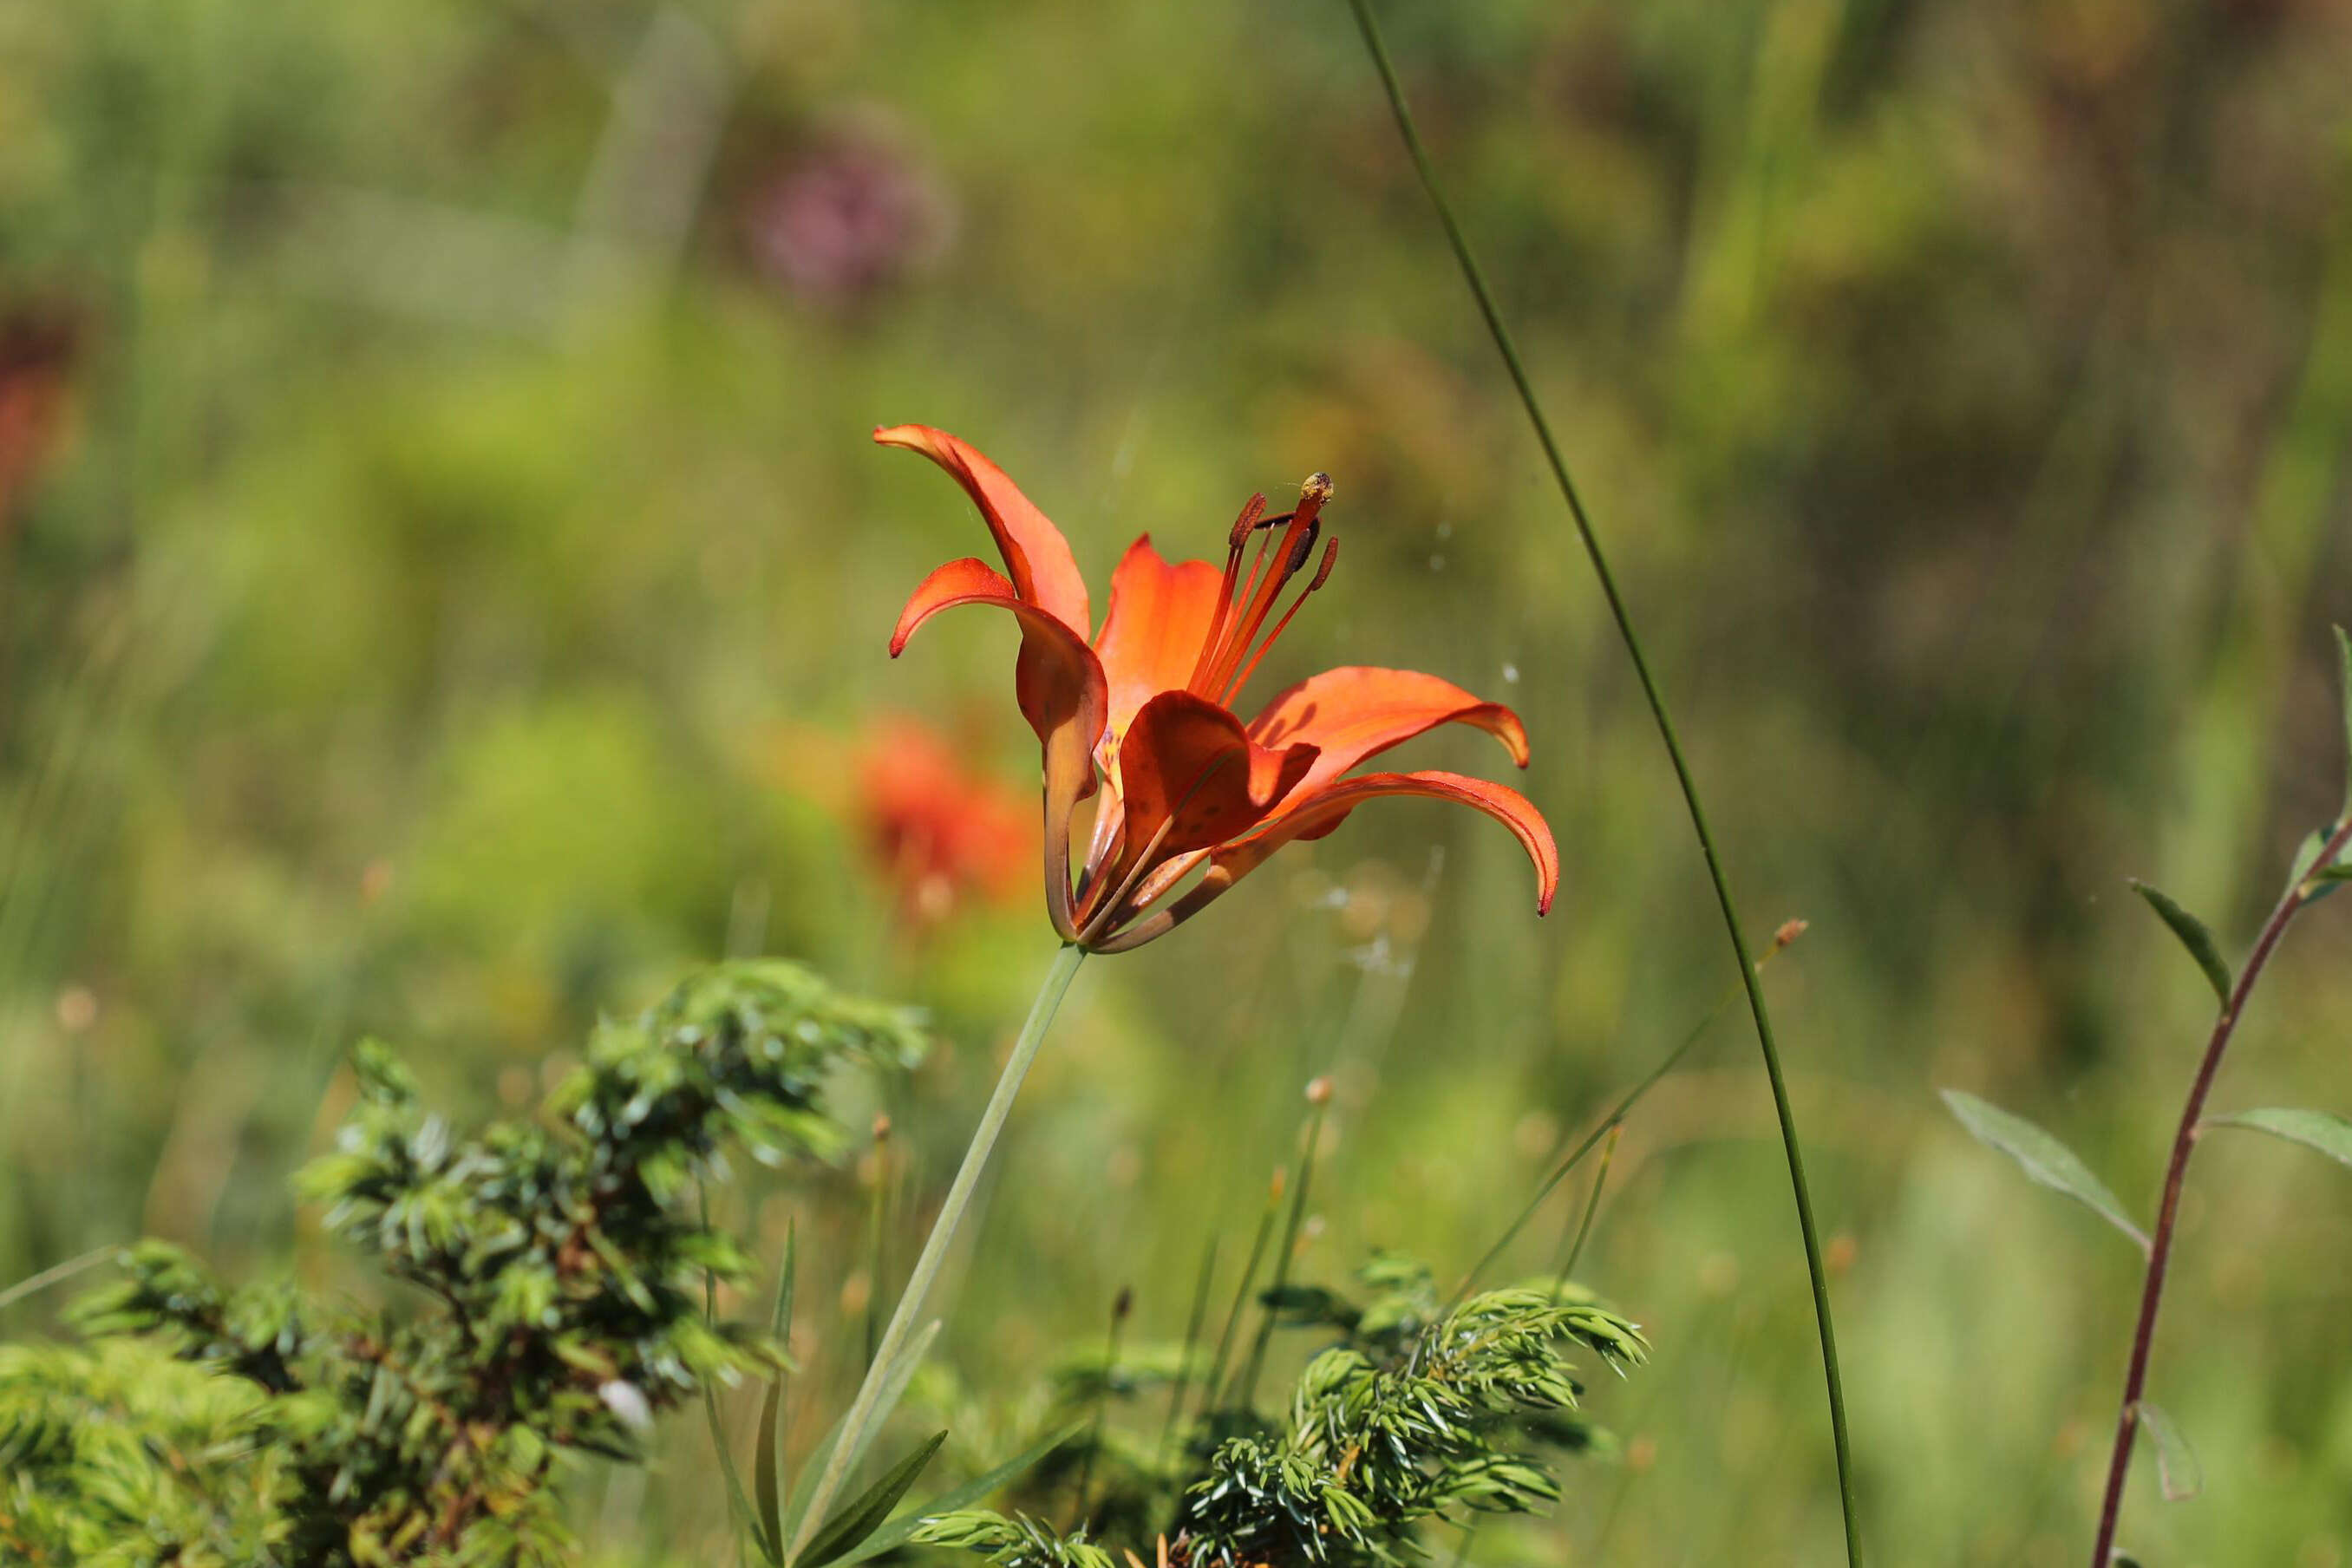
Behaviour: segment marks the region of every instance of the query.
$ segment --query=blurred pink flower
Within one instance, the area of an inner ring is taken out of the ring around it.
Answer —
[[[860,116],[816,133],[751,190],[743,218],[753,258],[763,271],[796,294],[835,300],[860,298],[916,272],[941,254],[952,230],[952,207],[929,170],[905,150],[901,139],[876,118]]]

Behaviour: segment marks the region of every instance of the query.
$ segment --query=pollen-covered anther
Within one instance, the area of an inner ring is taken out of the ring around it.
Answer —
[[[1301,485],[1302,506],[1310,502],[1318,508],[1331,498],[1335,489],[1333,479],[1326,473],[1318,471],[1309,476]]]
[[[1238,517],[1229,534],[1229,551],[1235,555],[1242,550],[1250,533],[1262,525],[1267,499],[1261,493],[1253,494]]]

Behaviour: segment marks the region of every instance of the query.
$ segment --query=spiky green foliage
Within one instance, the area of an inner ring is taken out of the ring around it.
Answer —
[[[1288,1286],[1260,1297],[1276,1324],[1332,1336],[1298,1375],[1284,1420],[1268,1420],[1240,1403],[1210,1401],[1161,1463],[1158,1447],[1110,1427],[1088,1444],[1069,1444],[1032,1474],[1016,1500],[1042,1512],[1057,1495],[1097,1528],[1109,1539],[1144,1542],[1165,1524],[1171,1563],[1192,1568],[1372,1568],[1415,1557],[1421,1526],[1436,1518],[1537,1510],[1561,1496],[1553,1457],[1595,1450],[1607,1439],[1581,1415],[1572,1356],[1581,1349],[1620,1373],[1646,1360],[1648,1345],[1637,1328],[1580,1287],[1545,1280],[1442,1301],[1426,1267],[1383,1256],[1360,1269],[1360,1300],[1319,1287]],[[1060,1537],[1027,1516],[961,1511],[926,1522],[917,1540],[981,1553],[1008,1568],[1081,1568],[1097,1552],[1082,1532]],[[1123,1395],[1177,1375],[1181,1364],[1148,1352],[1124,1372],[1088,1358],[1060,1382],[1072,1402]]]
[[[467,1141],[423,1105],[408,1072],[381,1046],[357,1053],[361,1097],[334,1152],[301,1175],[303,1193],[328,1205],[329,1228],[422,1291],[422,1306],[364,1311],[309,1300],[284,1285],[225,1288],[180,1250],[150,1242],[125,1255],[126,1279],[79,1304],[79,1323],[89,1335],[145,1334],[244,1390],[234,1413],[264,1466],[240,1470],[259,1506],[255,1520],[239,1519],[244,1563],[511,1564],[556,1562],[566,1544],[550,1483],[558,1454],[573,1449],[629,1460],[650,1421],[712,1383],[778,1363],[782,1349],[756,1333],[705,1320],[705,1278],[742,1279],[749,1261],[732,1240],[698,1221],[687,1201],[693,1182],[723,1174],[722,1152],[738,1143],[763,1161],[837,1152],[846,1139],[819,1098],[825,1078],[847,1063],[902,1069],[917,1058],[920,1037],[904,1012],[843,997],[797,965],[765,961],[724,966],[690,981],[644,1017],[599,1028],[580,1070],[552,1096],[542,1121],[499,1124]],[[58,1506],[21,1519],[53,1561],[79,1561],[71,1544],[111,1518],[139,1513],[185,1468],[212,1486],[233,1462],[217,1439],[183,1443],[173,1455],[109,1451],[121,1480],[101,1487],[86,1475],[94,1451],[43,1435],[54,1422],[0,1418],[12,1437],[16,1490]],[[163,1418],[121,1388],[125,1431],[141,1435]],[[80,1398],[53,1366],[47,1409]]]
[[[276,1452],[258,1439],[266,1396],[249,1384],[177,1362],[160,1347],[139,1341],[113,1341],[87,1348],[0,1346],[0,1561],[39,1568],[236,1568],[268,1560],[272,1510],[265,1504],[281,1478]]]
[[[984,1510],[958,1510],[926,1521],[915,1537],[923,1543],[976,1553],[1003,1568],[1118,1568],[1111,1554],[1087,1538],[1083,1528],[1063,1535],[1039,1521],[1024,1516],[1008,1518]]]

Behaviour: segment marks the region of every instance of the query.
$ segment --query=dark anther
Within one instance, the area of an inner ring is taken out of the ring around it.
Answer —
[[[1320,588],[1329,577],[1333,570],[1338,552],[1339,541],[1336,536],[1327,542],[1323,558],[1315,576],[1306,590],[1309,595]]]
[[[1285,566],[1283,574],[1286,580],[1303,569],[1310,557],[1320,532],[1319,520],[1310,519],[1307,531],[1297,542]]]

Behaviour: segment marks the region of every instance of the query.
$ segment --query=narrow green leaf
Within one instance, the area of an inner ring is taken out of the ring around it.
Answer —
[[[1949,1109],[1973,1136],[2015,1161],[2032,1181],[2070,1196],[2093,1210],[2135,1241],[2145,1251],[2148,1245],[2147,1236],[2128,1218],[2120,1201],[2073,1152],[2038,1125],[1961,1091],[1948,1089],[1939,1092]]]
[[[2301,1144],[2352,1167],[2352,1121],[2330,1112],[2308,1109],[2266,1108],[2205,1119],[2204,1126],[2231,1126],[2260,1131]]]
[[[794,1563],[794,1568],[824,1568],[873,1535],[883,1524],[949,1435],[942,1429],[927,1440],[821,1526]]]
[[[2232,977],[2205,925],[2168,896],[2147,883],[2133,879],[2130,884],[2174,932],[2204,973],[2223,1007],[2228,1005]]]
[[[941,1326],[936,1319],[913,1334],[891,1363],[878,1392],[871,1423],[850,1456],[844,1474],[854,1472],[883,1423],[897,1406]],[[801,1471],[804,1478],[823,1475],[841,1437],[845,1411],[805,1458]],[[790,1543],[800,1530],[814,1488],[803,1487],[784,1511],[782,1542]]]
[[[2144,1399],[2137,1405],[2138,1421],[2154,1441],[2161,1494],[2168,1501],[2187,1500],[2197,1496],[2202,1489],[2203,1480],[2200,1461],[2179,1426],[2160,1407]]]
[[[730,1453],[716,1400],[710,1386],[706,1383],[702,1392],[710,1435],[727,1486],[730,1516],[740,1528],[750,1533],[762,1559],[772,1563],[779,1556],[761,1531],[758,1518],[741,1483],[739,1471]]]
[[[849,1454],[848,1468],[853,1471],[863,1460],[885,1422],[901,1400],[941,1327],[940,1320],[934,1320],[911,1335],[894,1362],[880,1387],[868,1426]]]
[[[796,1273],[796,1219],[788,1223],[786,1244],[779,1271],[779,1286],[772,1312],[771,1333],[781,1347],[788,1338],[794,1301]]]
[[[771,1379],[761,1406],[756,1443],[754,1479],[759,1516],[765,1542],[772,1545],[765,1553],[772,1563],[781,1563],[785,1538],[782,1531],[782,1462],[780,1420],[789,1372],[781,1366]],[[771,1334],[782,1347],[789,1336],[796,1275],[796,1221],[789,1227],[772,1319]]]
[[[906,1543],[924,1521],[962,1510],[981,1501],[1041,1461],[1045,1457],[1079,1433],[1087,1424],[1082,1421],[1071,1424],[1013,1459],[961,1486],[927,1500],[885,1525],[855,1548],[834,1560],[832,1568],[847,1568]]]
[[[756,1436],[754,1462],[755,1496],[762,1539],[768,1542],[781,1542],[782,1484],[779,1431],[784,1380],[781,1373],[772,1378],[762,1399]],[[781,1564],[781,1549],[766,1552],[771,1563]]]
[[[2341,676],[2340,699],[2347,746],[2347,789],[2345,815],[2352,817],[2352,637],[2348,637],[2344,627],[2338,625],[2334,629],[2338,647]]]

